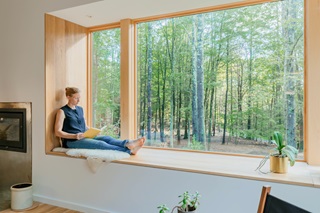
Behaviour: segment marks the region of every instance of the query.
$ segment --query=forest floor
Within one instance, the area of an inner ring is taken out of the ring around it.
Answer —
[[[222,135],[218,134],[217,136],[211,136],[211,142],[209,142],[204,145],[206,148],[201,149],[211,152],[231,153],[235,154],[256,155],[263,156],[268,155],[274,147],[274,145],[268,142],[262,142],[254,140],[250,140],[241,138],[237,138],[230,136],[226,136],[226,140],[225,144],[222,144]],[[188,139],[182,139],[178,142],[175,138],[174,142],[173,147],[180,149],[193,149],[188,146]],[[167,138],[168,142],[160,143],[155,143],[151,146],[154,146],[166,148],[170,148],[169,139]],[[303,159],[303,153],[299,153],[298,159]],[[199,146],[196,147],[199,148]]]

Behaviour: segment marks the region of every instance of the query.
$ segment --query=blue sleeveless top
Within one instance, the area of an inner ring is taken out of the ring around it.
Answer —
[[[71,109],[68,105],[66,105],[60,108],[64,111],[65,117],[63,124],[62,131],[69,133],[76,134],[81,132],[85,132],[86,128],[84,116],[83,112],[83,108],[77,105],[75,109]],[[77,139],[66,139],[62,138],[63,146],[66,147],[66,145],[65,145],[67,141],[74,141]]]

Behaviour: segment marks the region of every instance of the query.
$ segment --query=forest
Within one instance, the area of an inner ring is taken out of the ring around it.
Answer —
[[[147,146],[189,149],[207,151],[217,151],[212,144],[226,147],[222,151],[231,152],[242,152],[233,148],[245,143],[253,144],[264,149],[269,149],[270,137],[274,131],[281,131],[288,143],[303,151],[304,75],[304,0],[285,0],[280,1],[186,16],[176,17],[139,23],[137,25],[137,48],[138,100],[138,135],[147,137]],[[120,134],[119,128],[120,124],[120,29],[111,29],[93,33],[93,52],[92,85],[94,116],[94,126],[106,128],[107,133],[115,136]],[[252,154],[263,154],[260,152],[248,152]]]

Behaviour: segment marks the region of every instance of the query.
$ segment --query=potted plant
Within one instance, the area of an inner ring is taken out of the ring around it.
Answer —
[[[167,213],[167,211],[171,210],[164,204],[157,207],[159,209],[159,213]]]
[[[293,166],[295,163],[295,159],[298,153],[298,150],[294,147],[290,145],[287,144],[283,139],[283,137],[280,132],[276,131],[275,131],[272,137],[271,143],[272,142],[275,146],[272,150],[272,152],[263,159],[262,160],[256,170],[260,170],[267,160],[270,159],[270,171],[276,173],[286,173],[287,171],[288,165],[288,161],[290,162],[290,166]]]
[[[195,194],[189,194],[188,190],[178,197],[181,198],[179,205],[175,206],[172,210],[171,213],[173,213],[176,208],[178,213],[195,213],[197,208],[200,203],[199,202],[200,195],[197,191]],[[158,206],[159,212],[160,213],[165,213],[170,210],[169,209],[165,204]]]
[[[200,203],[199,202],[200,195],[197,191],[195,194],[189,194],[188,190],[181,195],[178,197],[182,199],[181,200],[179,203],[181,205],[174,207],[177,208],[177,212],[180,213],[191,212],[195,212],[197,208]],[[173,210],[172,211],[173,213]]]

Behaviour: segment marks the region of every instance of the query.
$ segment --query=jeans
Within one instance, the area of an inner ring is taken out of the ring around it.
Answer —
[[[121,140],[108,136],[97,136],[93,139],[89,138],[84,138],[79,140],[73,141],[67,141],[66,144],[68,148],[72,148],[91,149],[113,150],[122,151],[131,154],[131,150],[129,150],[126,146],[128,140]]]

